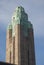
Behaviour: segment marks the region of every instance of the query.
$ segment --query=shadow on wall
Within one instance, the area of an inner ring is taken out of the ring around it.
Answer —
[[[0,65],[15,65],[13,64],[12,64],[4,62],[0,62]]]

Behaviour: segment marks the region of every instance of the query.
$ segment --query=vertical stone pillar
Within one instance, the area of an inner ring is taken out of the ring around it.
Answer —
[[[13,46],[13,64],[15,64],[15,35],[13,38],[13,44],[12,42]]]
[[[20,44],[19,46],[20,42],[20,29],[19,25],[16,25],[15,28],[15,64],[18,65],[19,65],[20,55]]]
[[[7,31],[6,38],[6,62],[11,63],[11,58],[10,60],[11,56],[10,58],[11,53],[10,55],[11,51],[11,47],[12,41],[12,29],[8,29]]]
[[[25,36],[24,32],[24,28],[23,25],[21,25],[20,30],[20,61],[21,65],[28,65],[28,51],[27,53],[28,49],[28,38],[27,40],[28,36]]]
[[[31,27],[28,32],[29,32],[29,45],[28,43],[29,47],[29,65],[35,65],[35,56],[34,45],[34,40],[33,29]]]

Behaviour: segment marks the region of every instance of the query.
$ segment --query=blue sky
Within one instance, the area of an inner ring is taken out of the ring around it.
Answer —
[[[6,45],[6,33],[7,27],[9,23],[10,21],[11,23],[11,18],[14,11],[17,6],[21,6],[20,5],[24,7],[26,12],[28,15],[28,20],[31,21],[32,25],[33,23],[34,35],[35,49],[36,65],[44,65],[44,0],[0,0],[0,61],[5,61],[5,57]]]

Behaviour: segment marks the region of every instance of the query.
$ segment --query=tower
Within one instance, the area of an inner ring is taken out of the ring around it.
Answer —
[[[18,65],[35,65],[35,58],[34,45],[34,38],[33,31],[33,27],[30,21],[28,21],[28,17],[27,12],[26,14],[24,8],[20,6],[19,8],[18,6],[13,14],[11,22],[8,26],[7,30],[6,41],[6,62],[11,63]]]

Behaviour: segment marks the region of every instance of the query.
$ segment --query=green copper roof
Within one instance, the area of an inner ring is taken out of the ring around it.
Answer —
[[[12,29],[12,25],[11,22],[8,26],[8,29]]]
[[[28,21],[28,16],[26,12],[25,14],[25,11],[23,7],[21,6],[19,7],[17,7],[13,14],[12,19],[12,21],[9,26],[8,29],[12,29],[12,34],[14,37],[15,33],[14,29],[15,25],[20,24],[24,26],[23,31],[24,31],[24,35],[27,36],[28,34],[27,30],[28,28],[32,28],[32,26],[31,22]]]

